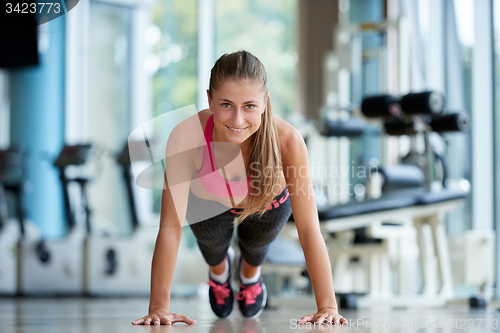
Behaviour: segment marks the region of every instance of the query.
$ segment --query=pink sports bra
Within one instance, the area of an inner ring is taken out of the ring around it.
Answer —
[[[208,119],[205,128],[204,133],[206,144],[203,149],[203,156],[202,167],[197,172],[199,180],[205,189],[214,196],[223,197],[246,197],[248,193],[248,189],[250,181],[250,177],[247,178],[247,182],[241,181],[233,181],[223,178],[222,176],[216,168],[212,150],[212,134],[214,126],[213,113]]]

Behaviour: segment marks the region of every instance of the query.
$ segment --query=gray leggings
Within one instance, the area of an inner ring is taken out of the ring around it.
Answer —
[[[252,215],[246,218],[242,223],[238,225],[237,231],[240,249],[242,256],[250,265],[259,266],[264,262],[271,242],[277,237],[283,227],[289,219],[292,211],[288,191],[286,187],[285,190],[273,200],[272,209],[268,209],[260,218],[256,215]],[[232,209],[214,217],[196,223],[190,224],[191,229],[196,237],[200,249],[206,262],[211,266],[217,265],[223,261],[226,256],[233,232],[233,221],[244,209]],[[222,205],[212,201],[201,199],[190,192],[189,201],[189,206],[194,205],[199,209],[206,206],[208,209],[214,205]],[[189,222],[190,220],[189,208],[186,220]]]

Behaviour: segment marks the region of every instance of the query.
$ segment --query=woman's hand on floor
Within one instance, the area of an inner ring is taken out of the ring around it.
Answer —
[[[332,308],[321,308],[318,312],[314,314],[310,314],[301,318],[297,323],[305,323],[309,322],[322,324],[339,325],[347,325],[347,320],[340,315],[336,309]]]
[[[170,312],[165,309],[159,308],[151,311],[148,315],[136,320],[131,323],[134,325],[171,325],[175,323],[183,322],[189,325],[193,324],[197,321],[191,319],[186,316]]]

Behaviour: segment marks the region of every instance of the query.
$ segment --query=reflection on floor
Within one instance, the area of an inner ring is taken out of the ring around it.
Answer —
[[[198,321],[193,325],[177,324],[173,326],[133,326],[129,322],[145,315],[149,300],[142,298],[0,298],[0,333],[73,333],[94,333],[193,332],[202,332],[213,333],[232,332],[236,333],[245,332],[260,333],[264,332],[311,331],[338,331],[355,330],[359,332],[448,332],[456,331],[481,332],[495,332],[500,326],[500,312],[492,308],[481,310],[470,310],[464,305],[456,305],[438,309],[376,309],[341,311],[342,315],[350,321],[349,327],[341,329],[326,325],[321,326],[309,324],[301,327],[294,321],[316,309],[313,297],[287,298],[273,298],[270,305],[257,320],[243,318],[236,310],[229,319],[217,319],[212,312],[206,300],[194,298],[172,300],[172,311],[186,315]]]

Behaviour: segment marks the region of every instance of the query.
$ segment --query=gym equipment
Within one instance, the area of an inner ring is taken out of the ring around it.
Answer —
[[[319,217],[325,234],[329,235],[331,256],[333,260],[335,286],[341,305],[352,308],[385,305],[394,306],[443,305],[453,296],[453,285],[451,279],[451,270],[444,228],[444,213],[464,201],[466,193],[452,191],[445,188],[440,191],[430,191],[432,157],[436,155],[428,141],[427,133],[434,130],[453,129],[466,129],[466,116],[461,114],[443,115],[427,115],[421,118],[408,117],[401,113],[399,117],[388,116],[386,112],[381,114],[386,120],[384,124],[387,134],[396,135],[424,133],[425,152],[419,155],[414,148],[403,161],[417,164],[387,166],[376,169],[367,185],[369,189],[375,173],[380,175],[382,197],[361,202],[334,206],[320,210]],[[423,286],[419,295],[410,296],[414,282],[411,258],[416,258],[416,250],[411,248],[412,239],[418,244],[420,257]],[[391,273],[390,262],[396,263],[396,273],[398,294],[394,294],[391,285]],[[428,234],[423,231],[426,227],[430,228],[432,239],[427,239]],[[436,259],[439,271],[435,272]],[[429,247],[434,249],[434,253],[428,251]],[[378,101],[388,99],[380,97]],[[360,233],[365,237],[358,237]],[[439,281],[441,286],[438,292]]]
[[[454,282],[462,284],[474,286],[474,288],[469,299],[469,305],[473,308],[485,308],[488,300],[491,298],[491,288],[494,284],[495,275],[494,271],[495,263],[494,249],[496,234],[494,230],[466,230],[464,233],[451,236],[449,240],[451,261],[454,273],[453,278]]]
[[[400,104],[401,108],[406,115],[411,114],[430,114],[434,115],[443,113],[445,108],[445,99],[443,94],[435,91],[426,91],[419,93],[411,93],[404,95],[401,99]]]
[[[444,184],[446,174],[445,158],[434,150],[429,140],[429,132],[438,132],[443,138],[443,132],[455,132],[464,131],[468,128],[469,120],[467,114],[463,112],[451,113],[444,114],[445,110],[444,96],[440,93],[433,91],[428,91],[419,93],[412,93],[405,95],[399,100],[395,97],[391,95],[372,96],[364,99],[362,103],[362,111],[365,116],[370,118],[383,117],[383,124],[386,134],[393,136],[409,135],[411,138],[411,149],[407,156],[402,158],[402,162],[406,164],[413,164],[417,165],[424,171],[426,178],[426,188],[429,189],[433,180],[433,170],[435,167],[435,161],[441,162],[443,171],[443,176],[442,183]],[[425,150],[424,153],[418,153],[416,148],[417,142],[416,136],[421,133],[423,137]],[[397,113],[392,111],[397,109]]]
[[[426,128],[430,131],[442,133],[443,132],[456,132],[465,131],[468,127],[469,123],[469,119],[466,113],[460,112],[441,115],[425,116],[419,119],[420,123],[412,119],[403,119],[394,117],[385,119],[384,125],[385,133],[389,135],[397,136],[402,135],[412,135],[416,134],[420,131],[424,131]],[[419,123],[425,126],[419,126]]]
[[[387,166],[378,168],[376,172],[380,174],[382,184],[381,189],[382,193],[387,193],[392,191],[408,189],[414,190],[415,189],[422,189],[425,183],[425,175],[419,167],[412,165],[397,165],[393,166]]]
[[[395,96],[389,95],[372,96],[364,98],[361,105],[361,110],[364,116],[369,118],[386,117],[400,117],[403,115],[426,114],[431,115],[438,115],[443,113],[445,109],[445,99],[443,94],[436,91],[425,91],[418,93],[410,93],[403,96],[399,99]]]
[[[80,165],[84,163],[88,156],[89,145],[84,145],[79,149],[64,147],[59,155],[54,161],[54,165],[59,169],[65,202],[67,220],[65,237],[61,239],[47,240],[40,237],[40,231],[29,223],[23,223],[22,217],[20,220],[21,228],[26,229],[20,242],[19,253],[20,266],[19,281],[19,293],[28,295],[39,294],[83,294],[83,248],[85,232],[81,226],[77,223],[76,212],[72,211],[68,201],[69,196],[67,185],[71,182],[85,182],[82,177],[69,178],[66,173],[66,166],[73,164]],[[20,197],[21,190],[17,193]]]
[[[270,245],[266,260],[263,265],[263,275],[270,292],[282,292],[285,288],[288,281],[290,287],[297,289],[304,287],[303,279],[301,275],[306,266],[304,255],[300,244],[294,239],[292,239],[286,234],[290,232],[289,228],[285,228],[282,232]],[[302,281],[302,286],[300,285]]]
[[[392,116],[399,116],[401,113],[401,109],[398,103],[398,98],[392,95],[383,95],[381,96],[374,96],[365,98],[362,103],[361,108],[363,115],[369,118],[377,117]]]
[[[416,127],[414,122],[406,122],[399,118],[390,118],[389,120],[385,121],[383,125],[384,125],[385,133],[389,135],[397,136],[404,135],[412,135],[417,134],[418,131]]]
[[[440,116],[435,116],[429,119],[427,123],[434,132],[451,132],[464,131],[468,129],[469,123],[469,119],[466,113],[461,112],[459,113],[453,113]]]
[[[326,208],[319,213],[324,232],[331,236],[331,254],[334,259],[334,279],[341,305],[348,307],[365,307],[375,305],[401,306],[424,305],[444,305],[453,295],[453,284],[446,235],[444,229],[444,214],[465,200],[466,193],[450,190],[445,187],[438,191],[430,191],[436,159],[441,161],[443,170],[443,185],[446,177],[446,168],[444,157],[437,154],[429,142],[428,135],[431,131],[459,131],[467,128],[468,118],[462,113],[442,115],[444,98],[432,97],[432,92],[405,95],[399,102],[385,95],[367,98],[363,102],[365,116],[384,118],[385,133],[391,135],[409,135],[413,138],[410,153],[401,160],[408,164],[380,167],[375,172],[381,180],[381,197],[360,202]],[[421,273],[423,284],[419,295],[410,295],[414,281],[410,258],[415,256],[419,252]],[[396,264],[398,294],[394,294],[391,284],[391,262]],[[419,154],[415,146],[415,136],[423,134],[425,151]],[[398,108],[386,102],[400,103],[400,113],[395,117],[389,111]],[[359,263],[369,266],[365,274],[356,274]],[[367,237],[361,243],[356,236],[360,231]],[[418,244],[418,252],[408,246],[413,240]],[[346,281],[346,276],[358,283]],[[369,293],[369,297],[363,297],[364,293]],[[424,231],[427,227],[431,236]],[[421,103],[425,100],[435,102]]]
[[[350,118],[345,120],[334,120],[326,119],[323,123],[319,133],[327,137],[347,137],[352,138],[359,137],[364,134],[366,129],[366,125],[364,121],[360,119],[354,118]]]
[[[20,225],[17,220],[9,218],[9,213],[5,185],[13,189],[17,185],[22,177],[22,166],[25,160],[13,149],[8,150],[0,150],[0,294],[9,295],[13,295],[17,293],[17,280],[18,262],[17,253],[18,243],[21,236],[21,230]]]
[[[0,229],[2,228],[7,221],[8,217],[8,212],[7,203],[5,195],[5,191],[2,183],[0,183]]]
[[[132,229],[132,234],[125,236],[98,234],[90,231],[86,240],[86,277],[85,292],[90,295],[148,295],[150,287],[151,261],[157,232],[157,228],[148,227],[139,221],[132,183],[134,179],[131,175],[131,164],[129,149],[138,149],[145,146],[144,143],[140,144],[129,142],[118,155],[116,159],[122,168],[128,197],[128,205],[130,210]],[[141,161],[140,157],[149,161],[149,156],[148,152],[134,151],[134,162]],[[87,220],[90,212],[87,207]]]
[[[351,109],[325,106],[321,111],[320,121],[318,123],[318,130],[309,134],[307,145],[312,153],[311,160],[314,160],[321,165],[331,165],[340,166],[340,170],[347,170],[352,167],[353,161],[348,157],[352,153],[356,154],[356,158],[363,164],[365,164],[363,152],[359,149],[361,139],[368,129],[368,125],[365,120],[354,116]],[[322,173],[321,168],[316,169],[312,166],[312,180],[315,187],[315,194],[318,206],[332,204],[343,203],[350,200],[349,191],[343,191],[338,195],[326,195],[325,191],[337,191],[338,188],[344,189],[349,186],[349,180],[344,177],[334,177],[320,178]],[[357,184],[355,185],[364,188],[364,184]],[[325,167],[324,172],[329,173]],[[348,170],[346,174],[351,174]],[[314,149],[310,148],[314,145]]]
[[[328,241],[331,253],[335,258],[333,266],[334,282],[340,303],[348,307],[397,306],[442,306],[453,297],[453,282],[444,224],[444,214],[464,202],[465,193],[445,189],[438,192],[423,191],[419,193],[394,194],[376,199],[335,207],[319,212],[319,217],[324,233],[330,235]],[[356,286],[346,280],[354,279],[350,263],[353,258],[358,258],[368,269],[366,274],[362,274],[361,286]],[[421,274],[423,284],[419,294],[413,291],[414,274],[410,259],[419,253]],[[355,244],[354,239],[355,234],[354,229],[365,228],[369,237],[382,239],[380,243]],[[390,262],[396,264],[397,292],[393,293]],[[406,246],[417,238],[418,252]],[[423,230],[427,228],[431,235]],[[359,296],[366,293],[367,297]]]
[[[442,115],[436,115],[419,117],[413,116],[415,119],[400,119],[394,118],[387,120],[384,124],[386,134],[394,136],[405,135],[410,135],[411,145],[409,153],[401,159],[402,163],[407,164],[413,164],[418,166],[423,170],[426,177],[426,181],[425,185],[428,190],[436,177],[436,163],[440,163],[442,172],[440,183],[445,187],[445,181],[447,176],[446,159],[444,155],[437,152],[430,142],[429,135],[430,132],[437,132],[445,144],[448,144],[444,132],[458,132],[467,130],[469,119],[466,113],[461,112],[459,113],[453,113]],[[417,143],[417,135],[421,134],[424,141],[424,153],[419,153],[416,147]]]
[[[380,118],[377,122],[384,125],[386,136],[366,144],[366,151],[381,141],[380,154],[375,153],[369,162],[369,170],[378,169],[375,173],[380,180],[380,198],[319,208],[319,215],[322,228],[328,242],[333,269],[336,294],[341,297],[339,304],[350,307],[381,306],[417,306],[444,305],[454,294],[444,226],[444,214],[464,201],[465,193],[452,191],[444,186],[446,171],[443,154],[439,155],[433,145],[436,134],[447,130],[462,129],[465,122],[461,115],[445,115],[445,98],[441,93],[432,91],[414,92],[404,95],[414,84],[411,79],[410,46],[410,26],[398,6],[387,6],[382,22],[368,26],[358,21],[364,17],[358,7],[353,22],[347,11],[340,13],[334,56],[325,63],[325,70],[332,82],[326,91],[327,101],[339,107],[361,103],[361,113],[368,118]],[[321,162],[327,159],[326,165],[346,167],[345,160],[351,163],[348,147],[327,150],[327,155],[345,154],[344,161],[318,157]],[[410,293],[415,293],[414,267],[420,254],[423,288],[414,298]],[[405,142],[389,136],[410,135],[410,154],[401,159],[399,150]],[[441,175],[443,183],[440,190],[434,190],[439,169],[436,162],[441,162],[443,171]],[[382,91],[390,93],[361,99],[362,91]],[[379,34],[360,36],[366,29],[377,30]],[[369,294],[368,297],[355,297],[359,294]],[[396,276],[395,284],[390,280]]]
[[[362,111],[365,116],[372,118],[381,117],[386,134],[393,136],[409,135],[411,139],[411,146],[409,154],[401,159],[404,164],[413,164],[418,166],[423,170],[426,177],[425,188],[430,189],[435,176],[436,161],[441,163],[443,172],[441,182],[444,186],[446,174],[445,157],[437,153],[430,143],[429,132],[438,132],[443,138],[443,132],[455,132],[467,130],[469,121],[467,114],[463,112],[444,114],[445,99],[443,95],[434,91],[406,94],[399,100],[391,95],[372,96],[364,99],[362,103]],[[424,153],[418,153],[417,147],[417,137],[420,133],[424,141]],[[397,116],[390,110],[399,109]]]
[[[20,243],[20,280],[19,291],[23,294],[81,294],[86,293],[92,295],[143,295],[149,293],[150,265],[156,230],[150,230],[139,225],[134,203],[131,207],[134,227],[134,231],[131,237],[122,237],[100,234],[98,226],[94,224],[87,198],[87,188],[91,178],[84,174],[86,165],[91,153],[91,144],[64,146],[53,164],[59,170],[65,206],[67,234],[62,240],[41,240],[38,230],[20,219],[21,230],[25,230],[23,238]],[[127,166],[123,152],[119,159],[125,170],[130,171],[130,161]],[[134,202],[131,186],[127,186],[130,202]],[[17,197],[21,197],[21,187],[18,185]],[[24,211],[19,207],[20,214]],[[129,182],[130,178],[125,177]]]
[[[15,210],[19,219],[21,233],[24,233],[24,224],[25,218],[24,213],[24,209],[22,205],[22,193],[25,185],[26,173],[26,152],[22,149],[18,147],[12,147],[6,150],[0,150],[0,181],[2,184],[2,192],[3,200],[1,208],[2,208],[2,216],[4,219],[8,218],[8,207],[6,191],[10,192],[14,197]]]

